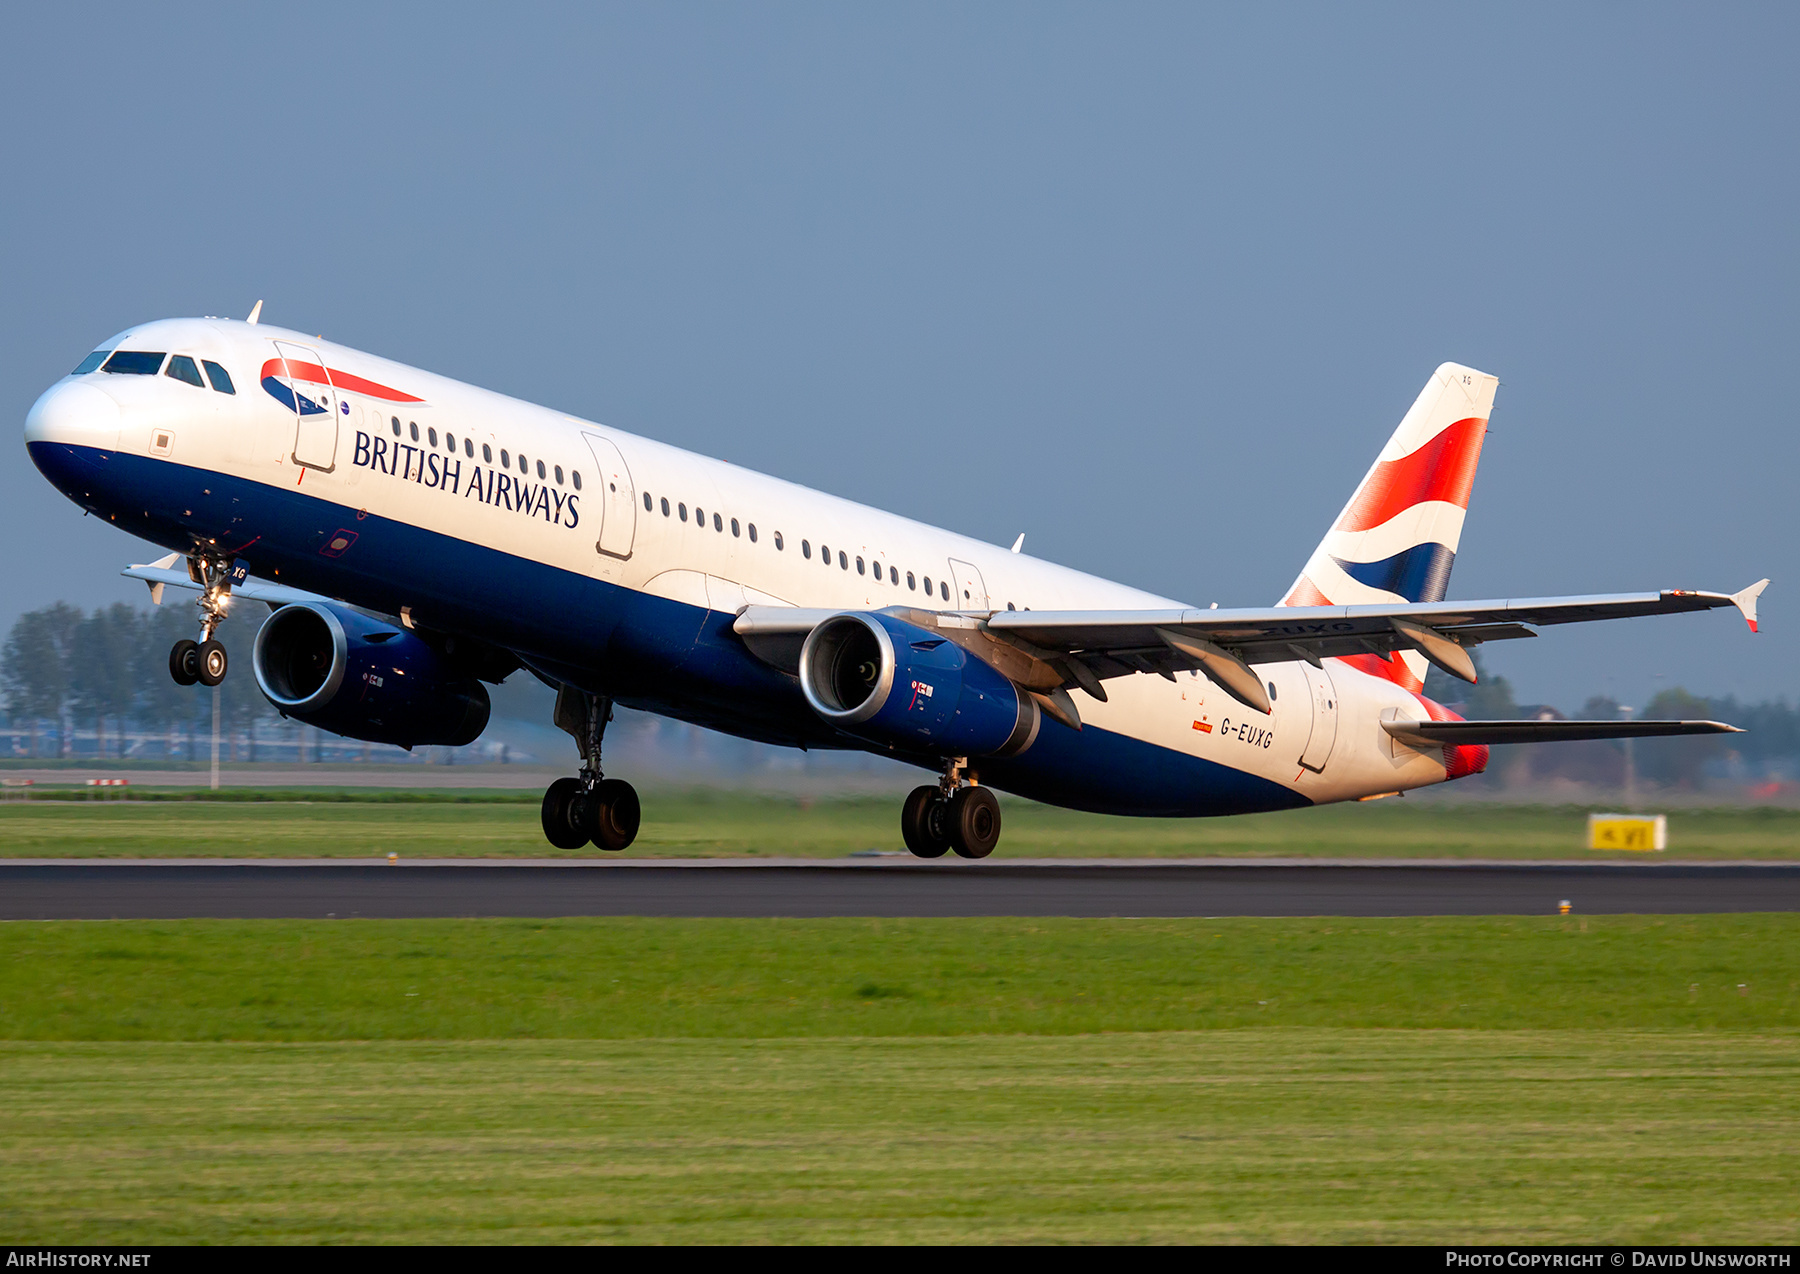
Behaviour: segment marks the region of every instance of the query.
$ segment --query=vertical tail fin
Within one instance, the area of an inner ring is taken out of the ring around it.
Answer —
[[[1497,377],[1447,362],[1436,370],[1280,604],[1290,606],[1366,604],[1395,601],[1432,602],[1445,595],[1497,386]],[[1423,658],[1409,652],[1396,664],[1366,656],[1382,675],[1418,690],[1424,674]]]
[[[1442,600],[1456,552],[1498,378],[1448,362],[1439,367],[1407,413],[1286,596],[1281,605],[1358,604],[1397,600],[1421,602]]]

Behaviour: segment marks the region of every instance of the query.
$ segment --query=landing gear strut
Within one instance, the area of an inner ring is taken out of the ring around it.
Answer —
[[[554,722],[576,739],[583,761],[579,777],[558,779],[547,789],[542,806],[542,825],[547,839],[558,849],[577,850],[590,842],[602,850],[621,851],[633,842],[641,823],[641,807],[634,787],[622,780],[602,778],[601,743],[605,727],[612,716],[611,700],[564,686],[559,689]]]
[[[202,586],[202,593],[196,605],[200,613],[201,641],[184,639],[175,643],[170,652],[169,668],[172,679],[179,685],[202,684],[212,688],[224,681],[228,668],[228,657],[224,646],[213,636],[227,615],[230,602],[233,565],[230,559],[216,554],[197,553],[188,557],[189,577]]]
[[[1001,828],[1000,805],[990,789],[978,786],[971,778],[964,786],[967,769],[966,757],[950,759],[937,785],[916,787],[904,801],[901,820],[903,837],[908,849],[917,857],[937,858],[952,850],[960,857],[976,859],[988,856],[997,845]]]

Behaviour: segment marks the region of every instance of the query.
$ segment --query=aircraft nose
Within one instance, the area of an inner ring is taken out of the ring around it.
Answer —
[[[77,381],[63,381],[44,392],[29,411],[25,426],[26,444],[48,443],[91,447],[111,451],[117,447],[121,421],[120,408],[114,399],[93,385]]]

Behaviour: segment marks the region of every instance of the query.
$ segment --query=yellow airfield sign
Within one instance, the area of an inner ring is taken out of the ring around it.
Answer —
[[[1588,848],[1596,850],[1653,852],[1666,849],[1667,839],[1666,815],[1589,814],[1588,823]]]

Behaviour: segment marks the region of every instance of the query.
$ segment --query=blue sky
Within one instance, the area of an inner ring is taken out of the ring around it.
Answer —
[[[12,420],[106,334],[155,316],[247,312],[403,360],[921,518],[1049,558],[1200,603],[1263,605],[1279,597],[1433,366],[1454,358],[1503,381],[1450,593],[1464,598],[1740,585],[1772,575],[1761,639],[1720,615],[1591,627],[1487,649],[1523,699],[1573,707],[1597,691],[1639,704],[1665,684],[1756,698],[1800,694],[1795,645],[1796,299],[1796,10],[1772,6],[1619,6],[699,5],[387,8],[25,7],[1,49],[0,384]],[[47,601],[141,600],[115,571],[149,550],[80,514],[43,482],[17,443],[0,475],[0,625]]]

